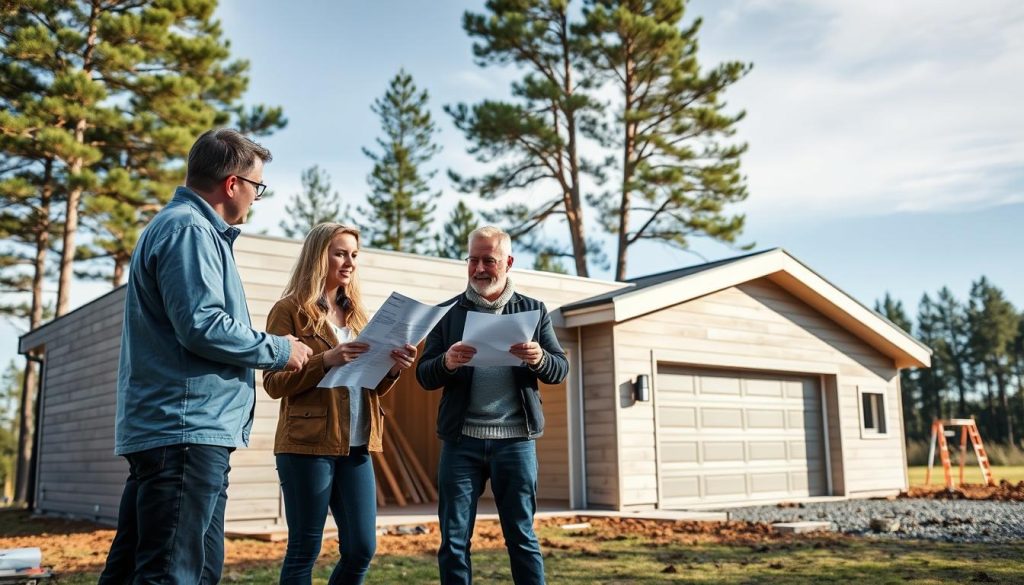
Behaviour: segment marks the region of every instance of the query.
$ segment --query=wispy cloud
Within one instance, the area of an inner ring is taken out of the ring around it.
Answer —
[[[985,207],[1017,201],[1024,197],[1024,118],[1018,110],[1024,95],[1024,4],[997,0],[969,3],[947,1],[845,2],[818,0],[748,0],[721,3],[699,2],[692,6],[706,21],[702,43],[706,63],[736,58],[754,62],[754,71],[728,94],[730,102],[749,111],[739,134],[751,147],[745,163],[752,194],[746,209],[764,216],[787,217],[842,213],[861,215],[898,211],[933,211]]]

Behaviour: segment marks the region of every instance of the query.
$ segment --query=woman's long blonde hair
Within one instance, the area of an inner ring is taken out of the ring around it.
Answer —
[[[340,234],[351,234],[360,246],[360,232],[357,228],[336,223],[327,222],[316,225],[306,236],[298,259],[284,293],[285,296],[292,296],[298,304],[300,312],[309,319],[315,331],[322,336],[328,337],[327,300],[324,295],[328,269],[328,255],[333,238]],[[356,335],[364,328],[368,321],[368,316],[362,302],[358,276],[359,270],[354,270],[349,284],[343,287],[343,292],[350,302],[348,308],[344,312],[344,326],[350,327]]]

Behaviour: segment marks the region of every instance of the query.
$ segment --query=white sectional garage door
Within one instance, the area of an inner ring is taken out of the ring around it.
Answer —
[[[817,378],[754,373],[706,370],[659,364],[655,390],[658,415],[659,498],[662,509],[697,504],[826,495],[827,489],[820,388]]]

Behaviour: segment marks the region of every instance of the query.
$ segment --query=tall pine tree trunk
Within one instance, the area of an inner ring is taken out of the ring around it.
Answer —
[[[18,448],[15,474],[16,480],[14,496],[15,501],[24,503],[28,501],[32,458],[36,433],[35,406],[40,373],[34,360],[27,359],[23,379],[19,417]],[[45,165],[44,179],[41,189],[40,208],[35,237],[36,251],[33,263],[33,272],[31,310],[29,321],[29,330],[33,330],[41,325],[43,317],[43,287],[46,265],[46,258],[50,244],[50,216],[51,212],[53,160],[49,158]]]
[[[70,296],[73,265],[75,252],[75,243],[79,219],[79,207],[83,190],[80,186],[76,186],[69,192],[66,210],[66,219],[64,228],[60,264],[56,313],[58,317],[67,313],[70,306]],[[76,127],[76,139],[81,145],[84,135],[85,119],[79,121]],[[72,163],[70,169],[71,174],[75,175],[81,171],[84,161],[80,158],[75,158]]]
[[[628,236],[631,206],[631,187],[636,166],[636,137],[637,123],[629,120],[628,116],[634,106],[634,66],[631,58],[627,58],[624,68],[625,77],[624,82],[624,109],[623,172],[621,197],[620,201],[616,265],[616,280],[623,281],[626,277],[629,241]]]
[[[114,259],[114,265],[111,279],[113,288],[116,288],[122,284],[124,278],[125,266],[125,262],[121,259]]]
[[[70,305],[71,282],[73,275],[72,271],[75,254],[75,243],[79,219],[79,208],[83,191],[82,186],[77,182],[68,195],[59,276],[56,316],[60,316],[68,312]],[[92,57],[98,38],[97,31],[99,6],[95,1],[92,5],[89,23],[89,32],[87,36],[82,68],[84,75],[90,76],[92,71]],[[82,117],[75,123],[75,141],[80,145],[84,144],[88,121]],[[84,166],[84,160],[80,155],[69,160],[70,177],[76,178]]]
[[[567,108],[566,113],[567,132],[568,136],[567,153],[569,159],[570,189],[565,195],[567,199],[566,210],[566,218],[569,225],[577,276],[589,277],[587,258],[587,246],[585,236],[583,209],[580,192],[580,176],[577,135],[575,112]],[[563,82],[564,98],[567,102],[573,93],[568,27],[567,15],[563,11],[561,23]]]
[[[1008,392],[1008,382],[1003,374],[997,374],[999,399],[998,407],[1001,411],[1001,417],[1003,418],[1005,425],[1002,430],[1003,432],[1003,440],[1008,444],[1013,444],[1014,440],[1014,433],[1012,413],[1010,407]]]

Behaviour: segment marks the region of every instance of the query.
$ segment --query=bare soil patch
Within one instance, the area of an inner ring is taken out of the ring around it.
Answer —
[[[573,551],[588,555],[601,556],[600,542],[643,537],[651,547],[711,543],[749,546],[760,552],[788,546],[807,537],[775,534],[767,524],[744,522],[695,522],[576,516],[537,520],[545,554],[556,554],[560,551]],[[101,570],[114,532],[113,528],[82,521],[45,517],[34,517],[22,510],[0,510],[0,548],[39,547],[42,551],[44,565],[50,567],[58,574],[97,572]],[[226,542],[226,564],[229,572],[243,571],[248,568],[275,565],[284,557],[285,543],[260,541],[249,539],[233,539]],[[423,534],[383,534],[378,537],[377,555],[434,555],[440,540],[436,524],[429,524]],[[504,544],[499,523],[493,521],[479,521],[473,539],[473,550],[502,549]],[[334,541],[325,541],[323,553],[324,557],[336,557],[337,551]],[[838,544],[843,536],[818,534],[814,540]],[[560,530],[562,524],[589,522],[590,527],[577,530]]]
[[[956,499],[979,500],[1008,501],[1024,501],[1024,481],[1013,483],[1006,480],[1000,480],[995,486],[989,486],[978,484],[964,484],[948,490],[943,486],[914,486],[907,492],[902,493],[900,497],[932,499]]]

